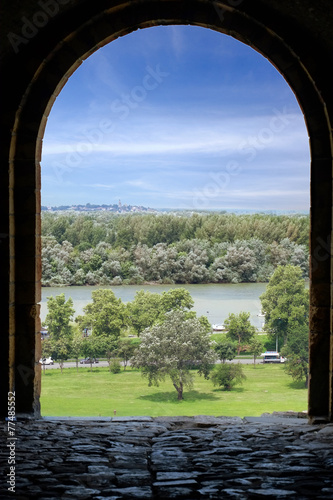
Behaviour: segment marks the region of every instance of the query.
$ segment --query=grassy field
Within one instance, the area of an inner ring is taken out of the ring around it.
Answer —
[[[61,376],[60,369],[51,369],[42,374],[41,412],[43,416],[113,416],[115,409],[118,416],[184,416],[203,415],[226,416],[257,416],[265,412],[293,410],[302,411],[307,409],[307,391],[304,387],[304,383],[293,382],[285,373],[282,365],[259,365],[255,368],[251,365],[245,365],[244,369],[247,379],[244,384],[235,388],[231,391],[225,391],[214,388],[212,382],[196,375],[193,389],[184,393],[184,401],[177,401],[177,393],[168,379],[158,387],[148,387],[147,382],[137,370],[128,369],[118,374],[110,374],[107,368],[93,368],[92,373],[89,368],[80,368],[78,374],[75,368],[66,368]]]

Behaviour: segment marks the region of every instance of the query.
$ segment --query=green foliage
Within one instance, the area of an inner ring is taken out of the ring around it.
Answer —
[[[78,371],[78,365],[79,359],[82,353],[84,339],[83,339],[81,331],[76,327],[76,332],[75,332],[71,342],[70,349],[70,357],[74,358],[76,362],[76,367]]]
[[[164,321],[167,314],[172,311],[185,311],[193,307],[194,302],[189,292],[184,287],[163,292],[162,294],[163,295],[142,290],[137,292],[133,301],[128,303],[126,307],[126,313],[129,326],[133,328],[138,336],[144,330],[158,323],[162,323]]]
[[[161,297],[159,294],[141,290],[137,291],[133,301],[128,303],[126,306],[126,314],[128,323],[135,331],[139,336],[142,331],[156,323],[161,313]]]
[[[247,378],[243,372],[242,366],[240,363],[232,364],[222,364],[217,367],[213,372],[211,376],[212,381],[215,386],[223,387],[225,391],[226,390],[231,390],[235,385],[240,384]]]
[[[121,369],[121,365],[119,359],[115,358],[112,358],[110,362],[110,372],[114,374],[120,373]]]
[[[85,316],[81,316],[76,319],[81,328],[92,328],[94,336],[106,336],[116,339],[120,336],[121,330],[124,325],[125,319],[125,307],[120,298],[118,300],[111,289],[99,289],[92,292],[92,303],[90,303],[84,307]]]
[[[65,294],[61,294],[54,297],[47,297],[47,303],[48,313],[45,320],[45,324],[47,325],[49,334],[54,340],[58,340],[64,337],[70,337],[72,334],[72,329],[70,323],[74,315],[75,311],[73,307],[73,301],[70,297],[66,302],[65,298]]]
[[[214,349],[222,363],[223,363],[227,360],[231,361],[232,360],[236,357],[237,353],[237,345],[233,342],[229,341],[224,338],[225,339],[221,339],[214,345]]]
[[[141,336],[141,342],[133,357],[132,366],[142,369],[142,375],[147,377],[149,385],[157,385],[168,375],[178,394],[178,400],[183,400],[183,387],[191,387],[193,378],[190,369],[194,364],[200,375],[208,376],[212,364],[216,359],[209,336],[202,326],[198,319],[187,319],[184,311],[174,311],[166,315],[165,322],[145,330]]]
[[[42,213],[42,282],[44,286],[79,285],[109,285],[125,283],[134,284],[153,281],[160,283],[253,282],[267,281],[277,266],[291,264],[300,266],[304,277],[308,272],[308,238],[309,218],[304,216],[243,215],[225,214],[191,215],[185,212],[177,214],[132,214],[118,217],[115,213],[68,214]]]
[[[82,346],[82,352],[84,357],[87,358],[87,357],[91,358],[90,368],[92,372],[92,359],[98,357],[104,346],[103,342],[103,338],[97,336],[91,335],[90,336],[83,339]]]
[[[171,311],[191,309],[194,304],[194,302],[188,290],[181,288],[175,288],[177,289],[172,289],[168,291],[163,291],[161,298],[161,304],[163,312],[167,313]]]
[[[137,347],[135,343],[134,343],[129,339],[120,339],[118,345],[117,353],[120,358],[122,358],[123,362],[124,370],[125,370],[127,366],[129,361],[133,355],[136,348]]]
[[[70,357],[71,349],[71,338],[64,336],[57,338],[51,338],[51,355],[54,360],[59,362],[62,374],[64,362]]]
[[[256,328],[250,323],[250,313],[241,311],[239,314],[230,313],[224,323],[228,331],[227,334],[227,338],[238,343],[237,349],[237,353],[239,356],[241,345],[250,341],[256,332]]]
[[[262,354],[263,350],[263,342],[257,335],[250,340],[249,347],[250,350],[253,355],[254,361],[254,365],[255,367],[256,359],[256,358]]]
[[[286,344],[281,351],[281,354],[287,358],[287,359],[284,365],[287,373],[296,381],[305,381],[305,387],[308,387],[309,367],[309,333],[307,325],[302,325],[289,331],[288,340]]]
[[[305,287],[305,283],[302,277],[302,270],[296,266],[286,265],[288,266],[280,266],[276,269],[267,286],[266,291],[262,294],[260,298],[263,310],[266,314],[265,323],[266,330],[273,335],[278,335],[279,339],[284,343],[288,338],[291,331],[308,324],[309,306],[309,292]]]

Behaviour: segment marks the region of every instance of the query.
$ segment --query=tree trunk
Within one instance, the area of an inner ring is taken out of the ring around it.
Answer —
[[[178,396],[178,400],[183,400],[183,384],[181,381],[178,387],[174,382],[173,384],[176,390],[177,390]]]

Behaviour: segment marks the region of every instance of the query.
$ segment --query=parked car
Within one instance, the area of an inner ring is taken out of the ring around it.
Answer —
[[[42,364],[48,365],[52,365],[54,364],[54,360],[50,357],[43,357],[45,358],[41,358],[39,362]]]
[[[263,363],[284,363],[286,360],[286,358],[282,357],[278,352],[274,351],[266,351],[266,352],[262,354],[263,358]]]
[[[80,360],[80,364],[86,364],[99,363],[99,360],[97,358],[93,358],[87,357],[87,358]]]

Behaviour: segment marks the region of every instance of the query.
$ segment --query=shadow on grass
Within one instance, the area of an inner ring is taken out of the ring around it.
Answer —
[[[153,394],[140,396],[139,395],[138,399],[151,401],[154,402],[164,403],[168,402],[173,403],[180,403],[183,401],[178,401],[177,396],[177,391],[171,391],[169,392],[158,392]],[[191,391],[184,391],[183,396],[184,401],[192,402],[200,400],[202,401],[206,400],[207,401],[214,401],[218,399],[214,394],[206,393],[201,393],[197,391],[193,390]]]
[[[302,389],[308,389],[305,386],[305,381],[293,381],[287,384],[290,389],[297,389],[295,390]]]
[[[230,390],[227,390],[221,387],[219,388],[213,389],[214,394],[215,393],[219,393],[222,392],[229,393],[234,392],[238,393],[242,393],[246,390],[242,387],[234,387]]]

